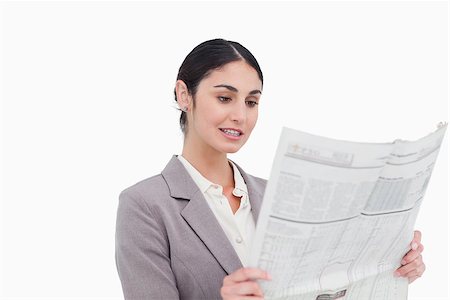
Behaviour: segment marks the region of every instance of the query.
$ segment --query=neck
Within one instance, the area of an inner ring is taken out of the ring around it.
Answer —
[[[234,186],[234,180],[233,171],[228,161],[226,153],[219,152],[212,148],[198,147],[196,143],[190,143],[185,140],[182,152],[182,156],[191,163],[193,167],[197,169],[205,178],[212,182],[220,185],[224,187]]]

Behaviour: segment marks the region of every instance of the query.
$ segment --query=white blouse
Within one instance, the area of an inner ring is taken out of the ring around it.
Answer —
[[[247,267],[251,245],[255,230],[255,223],[252,216],[247,187],[242,176],[236,166],[230,161],[229,161],[233,168],[235,188],[232,193],[237,197],[241,197],[240,206],[234,215],[227,198],[223,194],[223,187],[208,180],[181,155],[177,155],[178,159],[182,162],[188,172],[203,194],[208,204],[235,250],[243,265]]]

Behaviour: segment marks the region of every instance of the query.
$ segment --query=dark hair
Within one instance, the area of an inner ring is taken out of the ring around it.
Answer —
[[[187,86],[189,92],[194,99],[193,103],[193,107],[195,107],[195,96],[199,84],[202,79],[206,77],[214,70],[223,66],[228,63],[235,61],[243,60],[256,70],[261,81],[263,84],[263,75],[261,70],[257,61],[250,51],[240,44],[236,42],[222,39],[213,39],[204,42],[198,45],[187,55],[179,69],[177,80],[182,80]],[[183,133],[186,133],[187,127],[187,119],[186,112],[181,111],[180,120],[179,120],[181,129]],[[175,101],[177,101],[176,89],[174,89]]]

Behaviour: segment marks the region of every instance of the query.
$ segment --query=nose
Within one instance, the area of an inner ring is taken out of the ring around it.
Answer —
[[[245,100],[243,101],[236,101],[230,114],[230,117],[232,121],[239,124],[245,122],[245,121],[247,117],[247,109],[246,105]]]

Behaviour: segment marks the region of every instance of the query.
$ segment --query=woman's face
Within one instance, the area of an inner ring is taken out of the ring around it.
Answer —
[[[237,61],[226,64],[219,69],[211,72],[210,75],[200,81],[195,98],[195,108],[191,109],[188,124],[188,140],[195,143],[195,147],[207,147],[201,150],[211,150],[226,153],[233,153],[237,151],[245,144],[251,133],[256,123],[258,116],[258,104],[261,94],[262,88],[262,84],[255,69],[243,61]]]

